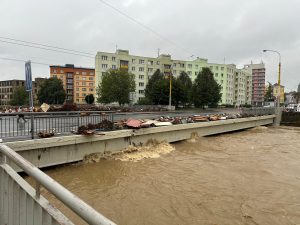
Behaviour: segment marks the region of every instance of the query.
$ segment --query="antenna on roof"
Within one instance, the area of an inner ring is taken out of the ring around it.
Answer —
[[[158,48],[158,58],[160,55],[160,48]]]

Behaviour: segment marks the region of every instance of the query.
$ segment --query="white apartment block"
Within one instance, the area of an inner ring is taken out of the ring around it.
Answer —
[[[176,60],[171,59],[171,56],[162,54],[156,58],[152,57],[146,57],[130,55],[128,50],[117,50],[116,53],[98,52],[95,58],[96,86],[101,80],[102,74],[106,72],[107,70],[112,69],[124,68],[135,75],[136,89],[135,93],[132,93],[131,97],[133,102],[135,102],[144,97],[144,91],[149,79],[157,69],[166,74],[172,73],[176,78],[182,72],[186,72],[193,82],[204,66],[210,68],[216,81],[221,85],[222,98],[220,104],[246,104],[247,100],[247,96],[251,95],[251,89],[247,90],[247,78],[251,75],[245,70],[242,71],[236,68],[236,66],[232,64],[222,64],[208,63],[207,59],[198,58],[192,61]],[[250,102],[251,104],[251,97]]]

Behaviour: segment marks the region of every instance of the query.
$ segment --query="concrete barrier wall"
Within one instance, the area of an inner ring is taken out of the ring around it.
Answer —
[[[165,141],[170,143],[189,139],[193,136],[205,136],[224,133],[239,130],[265,125],[273,124],[274,115],[269,115],[267,116],[253,117],[211,122],[184,124],[162,127],[158,127],[135,130],[123,130],[107,132],[103,133],[106,135],[98,135],[88,136],[76,135],[24,141],[12,142],[6,144],[16,151],[22,156],[40,168],[78,161],[82,160],[87,155],[94,153],[117,152],[131,145],[143,145],[152,140],[161,141]],[[11,163],[8,164],[17,169],[17,167]]]

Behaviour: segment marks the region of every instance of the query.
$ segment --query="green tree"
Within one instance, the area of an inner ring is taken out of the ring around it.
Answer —
[[[268,102],[269,101],[274,101],[273,91],[273,87],[269,82],[269,85],[264,97],[264,100]]]
[[[110,70],[104,73],[102,77],[101,81],[97,89],[97,93],[99,97],[98,96],[97,102],[104,103],[118,102],[121,105],[125,104],[130,102],[129,93],[135,91],[135,78],[133,74],[127,72],[129,71],[126,70],[121,69],[117,70]]]
[[[164,105],[168,104],[169,98],[169,79],[164,77],[164,74],[160,72],[159,68],[151,77],[148,82],[145,89],[145,96],[152,104],[159,105]]]
[[[13,90],[12,100],[11,98],[10,104],[14,106],[18,106],[27,105],[29,100],[29,95],[27,91],[26,92],[25,87],[21,86],[17,87]]]
[[[191,102],[192,86],[192,82],[189,76],[185,72],[181,72],[178,78],[171,80],[173,81],[172,94],[172,102],[177,108],[179,104],[183,105],[184,107],[189,103]]]
[[[66,93],[63,87],[63,84],[61,80],[55,77],[51,77],[51,78],[45,80],[41,86],[40,90],[38,92],[38,99],[40,104],[44,103],[51,104],[63,104],[65,100],[66,96]]]
[[[93,94],[88,94],[90,95],[85,96],[85,100],[87,104],[93,104],[95,100],[95,99]]]
[[[201,72],[198,73],[197,77],[194,82],[193,86],[192,91],[193,100],[195,107],[203,107],[207,105],[217,105],[218,103],[221,99],[221,85],[218,84],[215,80],[213,74],[209,68],[203,68]]]

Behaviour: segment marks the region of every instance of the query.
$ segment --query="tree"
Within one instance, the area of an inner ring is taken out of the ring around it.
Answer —
[[[149,80],[147,85],[145,89],[145,97],[153,104],[157,105],[161,105],[168,104],[169,98],[169,79],[167,79],[165,78],[163,72],[162,74],[158,68]]]
[[[178,78],[174,79],[172,90],[172,97],[173,101],[172,101],[177,108],[179,104],[182,104],[184,106],[189,103],[191,102],[192,86],[192,82],[189,76],[185,72],[181,72]]]
[[[98,96],[97,102],[104,103],[118,102],[121,105],[125,104],[130,102],[129,93],[135,91],[135,79],[134,75],[123,69],[116,70],[111,69],[103,74],[101,81],[97,89],[97,93],[99,97]]]
[[[85,96],[85,100],[87,104],[93,104],[95,100],[95,99],[93,94],[88,94],[90,95]]]
[[[27,91],[26,92],[25,87],[21,86],[17,87],[13,90],[12,100],[11,98],[10,104],[14,106],[18,106],[27,105],[29,100],[29,95]]]
[[[217,105],[218,103],[221,99],[221,85],[218,84],[215,80],[213,76],[213,74],[209,68],[203,68],[201,72],[198,73],[197,77],[194,82],[192,90],[192,94],[193,100],[195,107],[203,107],[209,105]]]
[[[61,80],[55,77],[51,77],[51,78],[45,80],[41,86],[40,90],[38,92],[38,99],[40,104],[44,103],[51,104],[63,104],[65,100],[66,96],[66,93],[63,87],[63,84]]]
[[[274,101],[273,91],[273,87],[269,82],[269,85],[264,97],[264,98],[266,102],[273,101]]]

